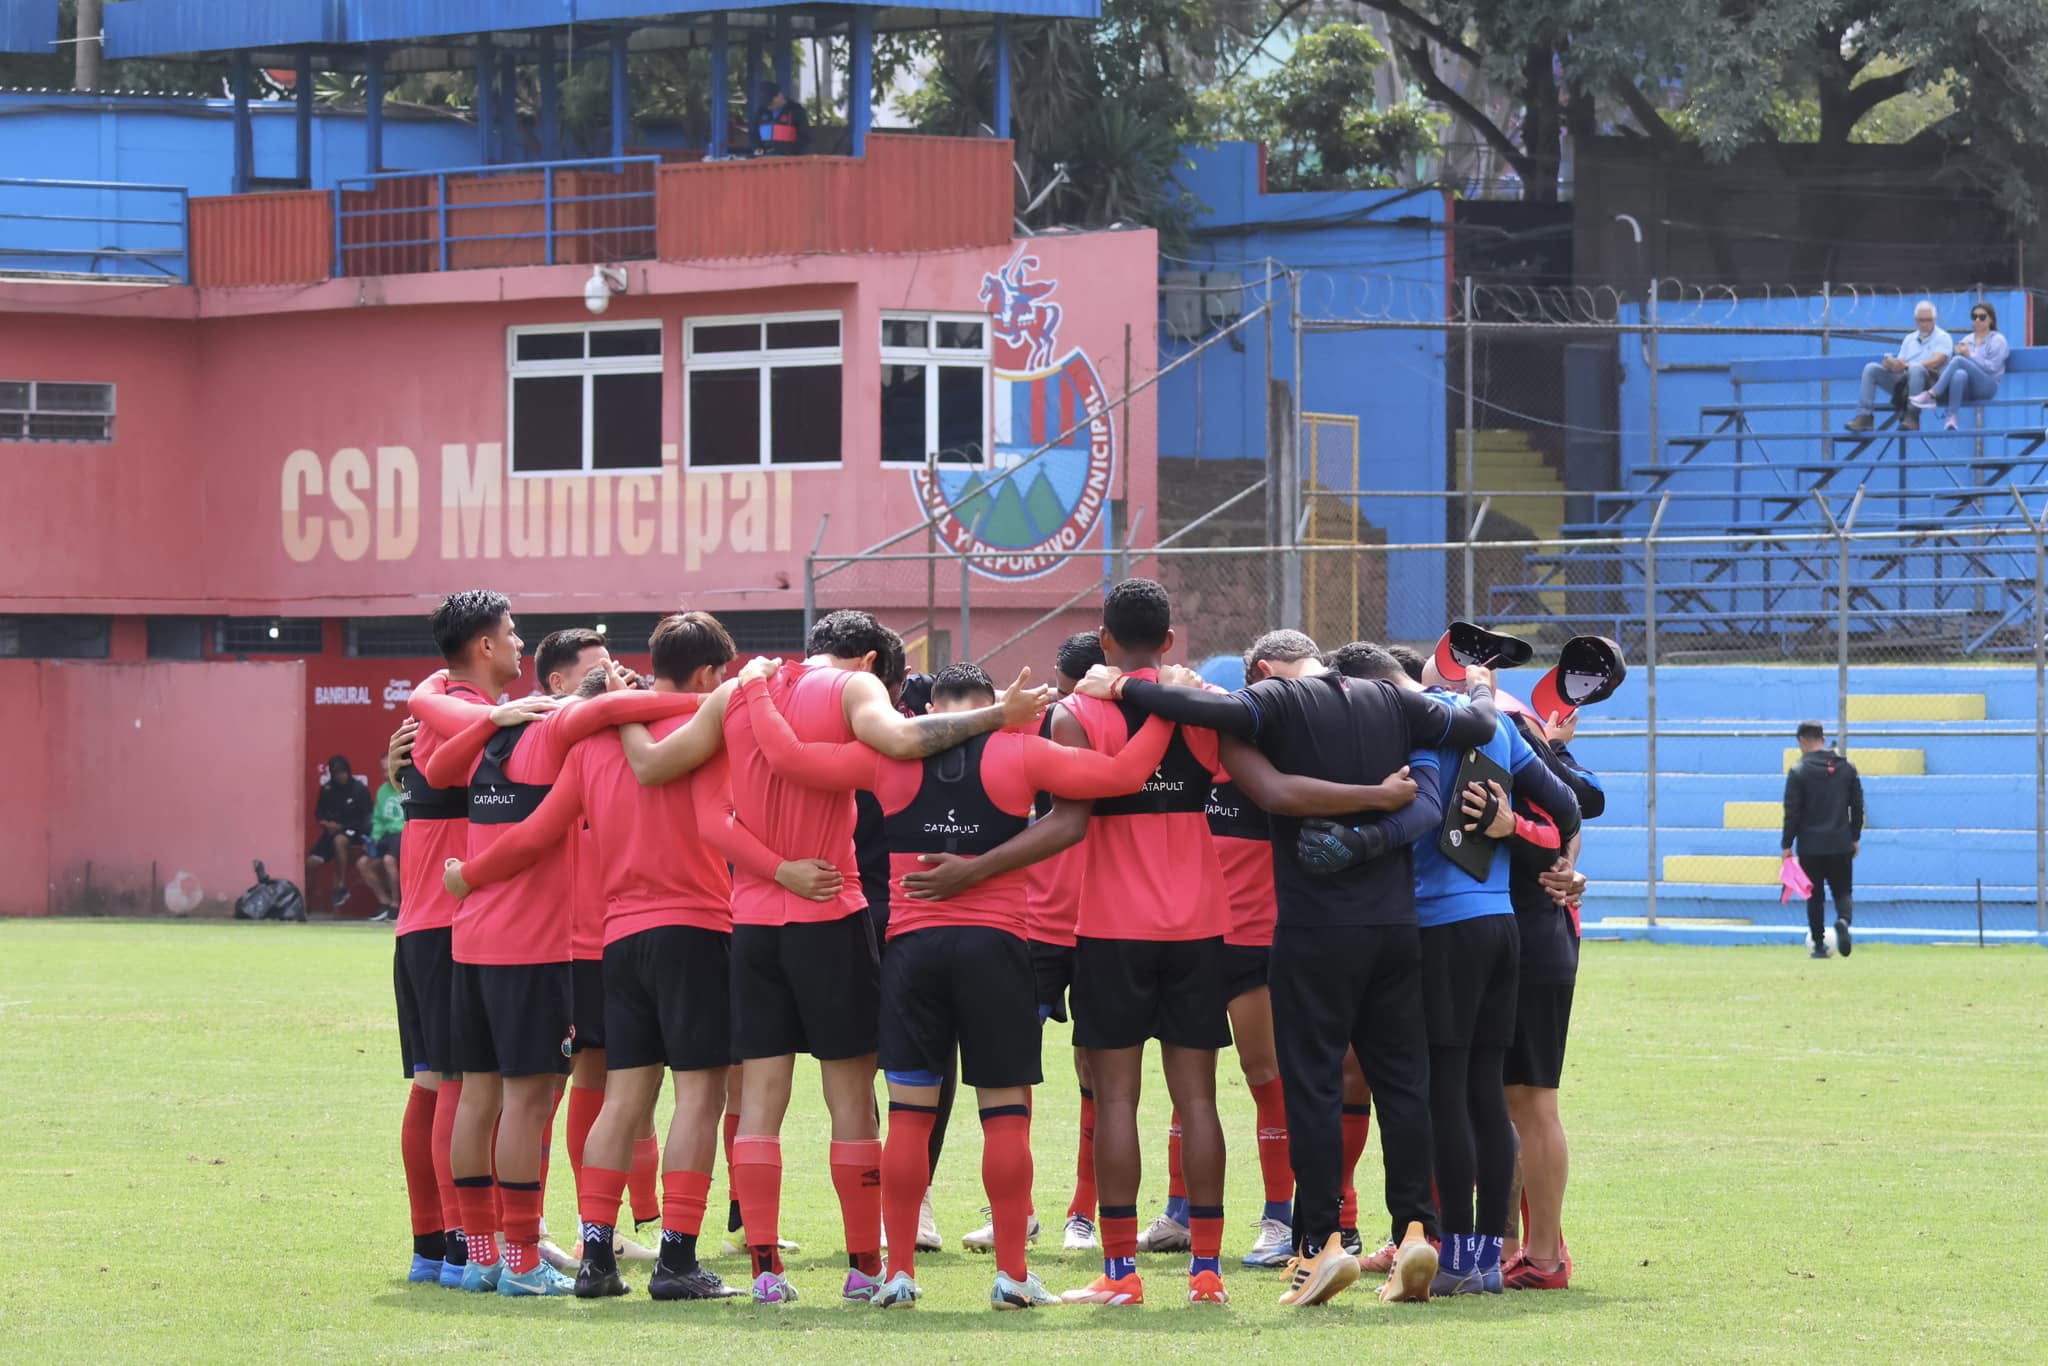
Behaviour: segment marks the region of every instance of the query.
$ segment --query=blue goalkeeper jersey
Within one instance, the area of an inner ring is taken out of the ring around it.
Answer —
[[[1425,928],[1492,915],[1510,915],[1514,912],[1509,895],[1510,861],[1504,850],[1496,846],[1486,881],[1477,881],[1442,855],[1436,836],[1422,838],[1413,847],[1418,925]],[[1452,791],[1463,751],[1439,748],[1411,761],[1411,775],[1417,783],[1436,782],[1447,820],[1463,820],[1461,798]],[[1481,750],[1513,776],[1538,758],[1514,725],[1504,720]],[[1439,692],[1434,694],[1462,707],[1468,704],[1462,695]]]

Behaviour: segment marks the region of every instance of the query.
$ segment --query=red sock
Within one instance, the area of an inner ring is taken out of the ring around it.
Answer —
[[[464,1231],[467,1257],[470,1262],[483,1266],[494,1265],[500,1260],[495,1235],[498,1230],[495,1183],[488,1177],[476,1177],[456,1186],[459,1205],[459,1225]]]
[[[410,1087],[401,1125],[401,1153],[410,1208],[412,1231],[415,1238],[437,1234],[445,1230],[433,1155],[433,1128],[437,1101],[435,1092],[415,1084]]]
[[[1192,1258],[1215,1258],[1220,1256],[1223,1225],[1223,1215],[1221,1206],[1191,1206],[1189,1210]]]
[[[929,1143],[936,1121],[936,1108],[890,1102],[887,1138],[881,1156],[882,1210],[888,1233],[889,1256],[886,1277],[902,1273],[915,1276],[916,1239],[923,1196],[930,1182]]]
[[[662,1197],[660,1214],[664,1231],[695,1238],[701,1231],[706,1209],[711,1178],[708,1172],[684,1170],[663,1173],[661,1177]]]
[[[539,1182],[531,1183],[500,1183],[499,1189],[504,1208],[507,1269],[517,1275],[532,1271],[539,1263],[538,1245],[542,1219],[543,1197]]]
[[[1171,1116],[1167,1147],[1168,1177],[1168,1198],[1185,1200],[1187,1195],[1182,1158],[1183,1134],[1178,1114],[1176,1109]]]
[[[734,1183],[733,1172],[734,1147],[740,1118],[738,1114],[730,1112],[723,1117],[723,1151],[728,1178],[728,1202],[736,1205],[738,1200],[737,1187]]]
[[[1021,1282],[1027,1273],[1027,1241],[1033,1174],[1028,1107],[995,1107],[981,1112],[984,1140],[982,1178],[989,1197],[997,1267],[1004,1275]]]
[[[1069,1208],[1069,1215],[1078,1214],[1091,1219],[1095,1216],[1097,1193],[1094,1153],[1095,1103],[1091,1090],[1080,1088],[1080,1118],[1075,1193]]]
[[[779,1250],[779,1208],[783,1161],[778,1137],[768,1136],[735,1137],[729,1171],[736,1198],[739,1202],[750,1248],[755,1252],[755,1275],[765,1271],[782,1272]]]
[[[1354,1229],[1358,1228],[1358,1195],[1355,1185],[1356,1168],[1366,1148],[1369,1135],[1370,1106],[1345,1104],[1342,1108],[1343,1190],[1340,1207],[1339,1223],[1342,1228]]]
[[[1276,1077],[1250,1089],[1255,1103],[1257,1151],[1264,1184],[1265,1200],[1269,1203],[1291,1202],[1293,1194],[1293,1180],[1282,1081]]]
[[[587,1138],[602,1108],[604,1091],[600,1088],[571,1085],[567,1092],[567,1153],[580,1196],[582,1188],[581,1175]]]
[[[464,1228],[462,1203],[454,1181],[449,1148],[462,1086],[460,1079],[443,1079],[437,1092],[432,1131],[432,1157],[441,1203],[444,1229],[451,1231]]]
[[[662,1200],[657,1187],[660,1157],[660,1144],[656,1135],[648,1134],[635,1142],[628,1177],[628,1187],[632,1216],[637,1225],[662,1216]]]
[[[579,1216],[582,1223],[609,1226],[616,1225],[628,1173],[617,1169],[587,1165],[582,1168],[577,1184]]]
[[[556,1122],[563,1100],[564,1090],[556,1090],[554,1096],[549,1117],[541,1136],[539,1167],[539,1184],[544,1200],[549,1172],[553,1136]]]
[[[879,1139],[831,1142],[830,1149],[831,1175],[839,1198],[847,1252],[855,1267],[868,1276],[880,1275],[881,1209],[881,1167],[884,1146]],[[917,1193],[921,1203],[923,1189]]]
[[[1137,1255],[1137,1222],[1135,1206],[1121,1208],[1105,1206],[1101,1209],[1100,1230],[1104,1259],[1135,1259]]]

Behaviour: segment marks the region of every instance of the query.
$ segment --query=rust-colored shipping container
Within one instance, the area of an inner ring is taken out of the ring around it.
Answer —
[[[331,197],[321,190],[274,193],[195,198],[190,201],[190,251],[193,283],[200,287],[305,284],[329,279],[333,246]]]

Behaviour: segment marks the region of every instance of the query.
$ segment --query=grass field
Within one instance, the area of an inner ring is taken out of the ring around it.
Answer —
[[[805,1244],[791,1271],[806,1298],[796,1307],[504,1301],[403,1284],[410,1247],[396,1136],[403,1095],[391,1022],[390,935],[372,928],[55,922],[0,924],[0,1017],[8,1042],[0,1110],[0,1207],[18,1242],[0,1277],[0,1357],[15,1359],[385,1358],[458,1351],[510,1358],[688,1359],[854,1361],[1102,1360],[1180,1352],[1214,1360],[2043,1360],[2048,1340],[2034,1249],[2048,1218],[2048,958],[2036,950],[1867,947],[1852,960],[1817,963],[1792,950],[1592,944],[1585,953],[1563,1102],[1575,1163],[1565,1223],[1578,1269],[1571,1291],[1392,1307],[1356,1291],[1318,1311],[1279,1310],[1277,1272],[1226,1271],[1233,1304],[1199,1312],[1180,1303],[1182,1259],[1145,1258],[1154,1303],[1140,1311],[1077,1309],[1000,1316],[986,1310],[990,1262],[958,1251],[919,1259],[924,1305],[890,1316],[837,1302],[839,1220],[826,1171],[823,1109],[804,1071],[786,1133],[785,1231]],[[1036,1116],[1039,1209],[1061,1211],[1072,1187],[1074,1094],[1062,1035],[1050,1032]],[[1225,1055],[1231,1257],[1243,1250],[1259,1200],[1249,1098]],[[963,1102],[937,1180],[937,1214],[949,1241],[979,1222],[979,1132]],[[1147,1215],[1163,1195],[1164,1095],[1148,1097]],[[1083,1282],[1100,1263],[1047,1250],[1034,1263],[1055,1290]],[[561,1160],[550,1189],[550,1226],[573,1229],[573,1186]],[[1376,1144],[1359,1185],[1377,1194]]]

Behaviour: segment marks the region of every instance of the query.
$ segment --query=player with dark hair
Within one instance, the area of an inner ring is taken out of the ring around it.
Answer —
[[[1796,847],[1799,864],[1813,885],[1807,903],[1812,958],[1830,957],[1823,926],[1827,894],[1833,893],[1837,915],[1834,925],[1838,950],[1845,958],[1853,952],[1853,861],[1860,852],[1860,839],[1865,817],[1864,797],[1858,769],[1841,754],[1827,747],[1825,729],[1819,721],[1806,721],[1796,728],[1800,762],[1788,772],[1783,795],[1782,857],[1792,858]]]
[[[881,1059],[890,1092],[890,1130],[882,1161],[883,1199],[891,1246],[887,1279],[873,1301],[884,1308],[914,1303],[922,1294],[914,1279],[917,1206],[929,1184],[928,1144],[944,1068],[958,1052],[965,1081],[976,1088],[985,1134],[983,1173],[989,1196],[998,1274],[990,1299],[996,1309],[1019,1309],[1056,1303],[1026,1265],[1032,1162],[1029,1144],[1028,1088],[1040,1081],[1036,993],[1025,936],[1024,874],[1013,872],[985,880],[972,892],[943,901],[906,900],[894,906],[882,974]],[[1162,722],[1143,729],[1114,759],[1011,731],[976,738],[918,761],[888,760],[862,744],[801,744],[777,710],[766,686],[748,683],[745,692],[761,746],[779,777],[828,789],[855,786],[875,792],[883,807],[893,872],[899,877],[918,868],[918,856],[935,851],[973,859],[1023,831],[1037,792],[1047,790],[1084,799],[1136,792],[1164,756],[1171,728]],[[936,716],[989,705],[995,700],[995,684],[974,664],[954,664],[934,677],[931,706]]]
[[[511,1296],[569,1294],[574,1283],[540,1258],[542,1153],[560,1074],[573,1044],[573,872],[568,839],[517,876],[465,900],[455,918],[452,935],[454,1060],[466,1077],[451,1143],[451,1166],[462,1203],[468,1258],[462,1288]],[[426,782],[443,787],[467,779],[469,823],[467,857],[477,858],[540,805],[573,744],[605,726],[683,713],[696,703],[651,693],[626,691],[602,698],[564,704],[540,697],[496,709],[454,734],[418,767]],[[473,709],[440,696],[415,693],[408,708],[427,725],[445,732],[473,715]],[[493,1236],[500,1212],[506,1243],[502,1267]]]
[[[779,1136],[799,1050],[818,1058],[832,1129],[831,1167],[845,1230],[849,1268],[841,1297],[868,1302],[880,1287],[880,1141],[872,1091],[879,1016],[879,953],[858,887],[852,833],[856,811],[850,794],[817,792],[776,776],[761,751],[747,706],[723,710],[723,740],[730,754],[736,820],[782,859],[820,858],[839,868],[847,881],[831,903],[810,902],[743,868],[735,878],[733,959],[734,1049],[743,1066],[740,1132],[734,1140],[731,1166],[753,1262],[755,1301],[780,1304],[794,1299],[778,1249],[782,1161]],[[769,690],[799,738],[810,742],[860,741],[893,758],[919,759],[1006,724],[1037,719],[1050,690],[1026,688],[1021,677],[993,707],[910,719],[897,712],[874,668],[889,649],[891,633],[865,611],[835,611],[818,620],[809,635],[807,660],[776,673]],[[625,732],[628,756],[643,783],[666,781],[683,769],[674,737],[650,744]]]
[[[1272,814],[1277,917],[1269,970],[1276,1048],[1284,1089],[1295,1190],[1295,1256],[1282,1305],[1321,1304],[1357,1280],[1361,1266],[1339,1237],[1344,1057],[1353,1048],[1379,1104],[1389,1212],[1401,1248],[1383,1297],[1425,1298],[1438,1266],[1429,1238],[1437,1223],[1431,1192],[1428,1056],[1422,1027],[1421,962],[1409,845],[1435,827],[1442,809],[1433,792],[1408,782],[1403,767],[1412,752],[1441,742],[1474,743],[1491,734],[1495,720],[1487,671],[1473,671],[1474,705],[1468,710],[1387,684],[1351,682],[1310,654],[1269,663],[1269,675],[1240,692],[1221,694],[1098,670],[1081,691],[1118,696],[1134,709],[1220,733],[1224,766],[1250,797]],[[1345,814],[1343,823],[1305,817]]]
[[[663,1173],[661,1252],[648,1289],[655,1299],[705,1299],[736,1294],[699,1266],[695,1252],[707,1201],[729,1059],[730,862],[774,878],[797,894],[821,901],[838,892],[839,870],[821,862],[783,863],[732,823],[724,757],[716,755],[678,782],[644,788],[633,775],[616,731],[603,730],[572,747],[556,785],[533,815],[478,859],[450,871],[451,879],[483,887],[526,868],[587,817],[607,907],[604,950],[609,1061],[602,1110],[588,1136],[579,1196],[584,1250],[575,1293],[586,1298],[627,1293],[615,1260],[615,1227],[636,1137],[651,1124],[665,1066],[673,1072],[676,1098]],[[664,618],[650,639],[655,692],[707,696],[735,652],[726,630],[710,615],[693,611]],[[665,737],[686,723],[677,715],[650,727]]]
[[[421,777],[418,767],[447,737],[440,729],[417,726],[406,742],[397,780],[404,791],[408,830],[400,864],[400,911],[396,927],[394,981],[403,1063],[412,1082],[402,1125],[402,1149],[414,1234],[414,1255],[408,1280],[459,1287],[467,1259],[460,1202],[450,1164],[450,1141],[463,1088],[450,1038],[451,939],[456,903],[441,885],[440,870],[445,858],[462,853],[467,841],[467,790],[460,786],[436,789]],[[430,629],[447,666],[415,685],[414,693],[444,696],[483,709],[519,676],[521,643],[512,627],[510,601],[501,594],[481,589],[452,594],[431,613]]]

